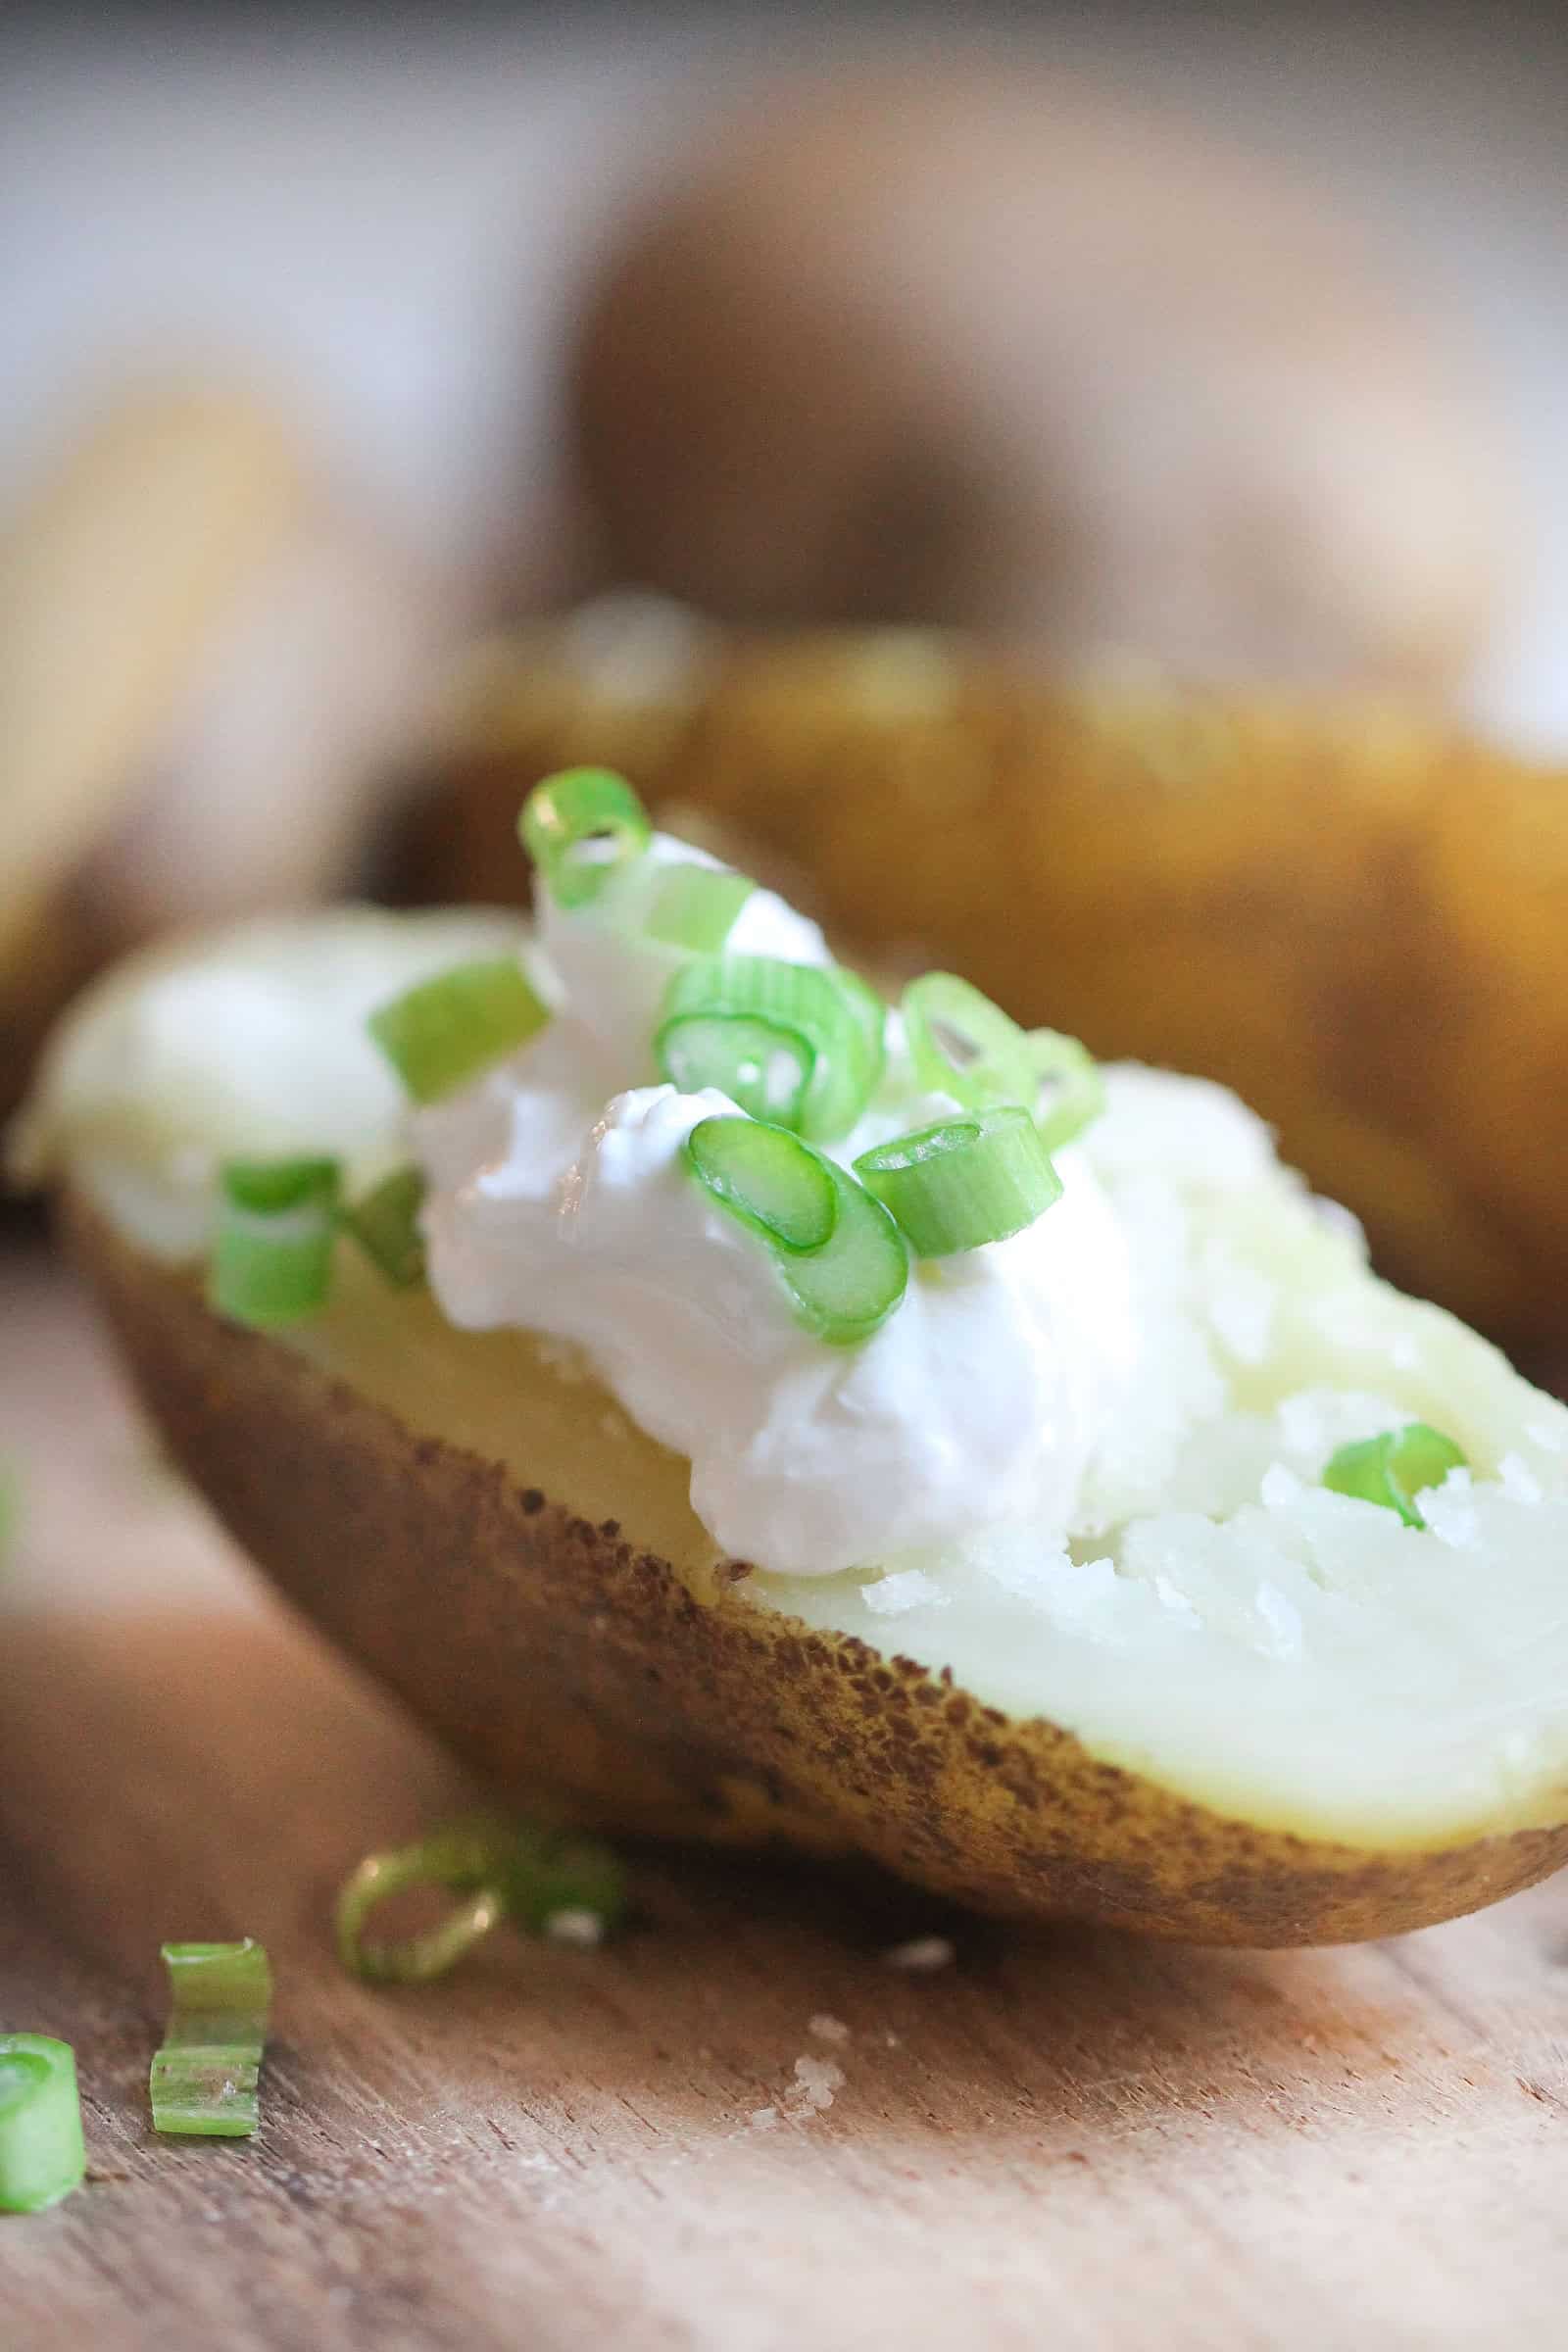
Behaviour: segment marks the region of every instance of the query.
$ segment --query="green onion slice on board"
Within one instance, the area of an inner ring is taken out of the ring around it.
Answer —
[[[218,1208],[208,1277],[208,1298],[215,1310],[236,1321],[264,1328],[288,1324],[315,1313],[324,1302],[329,1290],[340,1188],[339,1163],[326,1157],[298,1157],[274,1160],[232,1160],[220,1173]]]
[[[514,956],[471,960],[417,984],[370,1014],[368,1029],[398,1074],[411,1101],[420,1105],[441,1100],[529,1042],[552,1017]]]
[[[161,1950],[170,1978],[172,2009],[166,2037],[151,2064],[149,2083],[153,2125],[161,2134],[237,2138],[255,2133],[259,2119],[258,2087],[272,1988],[267,1952],[254,1938],[237,1941],[166,1943]]]
[[[548,1933],[558,1919],[589,1920],[608,1933],[623,1919],[626,1901],[622,1869],[612,1850],[595,1839],[487,1817],[446,1826],[402,1848],[371,1855],[359,1865],[339,1893],[334,1913],[337,1952],[346,1969],[368,1982],[420,1983],[441,1976],[504,1921],[533,1933]],[[413,1889],[445,1889],[461,1898],[436,1927],[398,1939],[370,1939],[364,1931],[372,1912],[387,1899]]]
[[[74,2053],[68,2043],[42,2034],[20,2033],[0,2035],[0,2212],[23,2214],[37,2212],[58,2202],[80,2184],[85,2173],[85,2155]]]
[[[1322,1478],[1323,1485],[1334,1492],[1395,1510],[1406,1525],[1419,1530],[1427,1525],[1413,1498],[1421,1492],[1441,1485],[1452,1469],[1465,1466],[1467,1458],[1454,1441],[1425,1423],[1415,1422],[1341,1447],[1329,1459]]]
[[[1004,1240],[1028,1227],[1061,1196],[1062,1184],[1030,1113],[1019,1105],[1000,1105],[970,1118],[941,1122],[894,1139],[857,1157],[854,1168],[868,1192],[893,1215],[916,1258],[936,1258]]]
[[[564,908],[583,907],[597,898],[621,870],[645,855],[653,832],[644,803],[623,777],[606,768],[580,767],[553,774],[538,784],[525,800],[517,822],[520,838],[553,900]]]
[[[697,1123],[687,1140],[687,1161],[711,1198],[769,1246],[800,1324],[830,1345],[854,1345],[871,1336],[903,1300],[907,1283],[907,1250],[891,1216],[852,1176],[790,1131],[726,1113]]]

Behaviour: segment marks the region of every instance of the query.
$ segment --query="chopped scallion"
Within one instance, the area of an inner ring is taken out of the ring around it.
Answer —
[[[329,1287],[340,1185],[338,1162],[325,1158],[293,1158],[273,1161],[234,1160],[222,1166],[208,1281],[208,1299],[219,1312],[234,1320],[264,1328],[286,1324],[314,1313],[324,1303]]]
[[[69,2044],[46,2035],[21,2033],[0,2035],[0,2212],[30,2214],[55,2204],[80,2184],[85,2171],[85,2156],[74,2054]]]
[[[521,839],[554,902],[567,909],[589,905],[621,869],[646,854],[653,829],[641,800],[624,778],[605,768],[581,767],[555,773],[536,786],[523,804],[518,822]]]
[[[948,1094],[966,1109],[981,1110],[1000,1104],[1031,1103],[1038,1087],[1028,1038],[1021,1028],[985,995],[956,975],[933,971],[907,984],[901,1003],[914,1074],[923,1088]]]
[[[892,1213],[916,1258],[941,1257],[1002,1241],[1026,1228],[1061,1195],[1062,1184],[1030,1114],[1019,1105],[1000,1105],[973,1118],[941,1122],[892,1140],[858,1156],[854,1165],[865,1188]]]
[[[1454,1441],[1425,1423],[1415,1422],[1338,1448],[1324,1470],[1322,1484],[1334,1492],[1395,1510],[1406,1525],[1421,1530],[1427,1524],[1414,1499],[1419,1493],[1442,1485],[1451,1470],[1465,1466],[1466,1456]]]
[[[394,1288],[413,1288],[423,1280],[425,1268],[425,1250],[417,1220],[426,1191],[423,1173],[413,1164],[395,1169],[344,1212],[342,1224]]]
[[[645,926],[647,934],[658,942],[704,956],[715,955],[722,949],[743,906],[752,896],[757,885],[741,874],[692,863],[675,864],[664,871],[656,887]]]
[[[684,1092],[715,1085],[750,1112],[821,1141],[849,1131],[870,1096],[876,1065],[864,1004],[839,972],[769,957],[734,956],[706,958],[689,964],[672,976],[654,1044],[665,1076]]]
[[[686,1142],[688,1161],[712,1198],[769,1245],[800,1322],[814,1335],[833,1345],[854,1345],[869,1337],[902,1301],[907,1283],[907,1251],[891,1217],[850,1174],[789,1131],[742,1117],[723,1115],[699,1122]]]
[[[525,1044],[549,1022],[549,1009],[533,989],[515,956],[468,961],[415,986],[368,1016],[368,1030],[397,1072],[411,1100],[421,1104],[440,1100]]]
[[[252,1937],[234,1942],[167,1943],[161,1948],[171,1984],[172,2009],[165,2040],[151,2063],[149,2085],[154,2129],[164,2134],[220,2137],[247,2137],[256,2132],[259,2119],[258,2088],[271,1995],[270,1972],[265,1948]]]
[[[1076,1139],[1101,1113],[1104,1106],[1104,1082],[1099,1065],[1079,1040],[1046,1029],[1028,1032],[1026,1042],[1033,1069],[1033,1089],[1024,1099],[1032,1108],[1047,1152],[1057,1151]]]
[[[619,1923],[625,1908],[623,1875],[614,1853],[597,1840],[514,1823],[487,1819],[447,1826],[406,1847],[367,1857],[344,1885],[334,1909],[338,1956],[351,1973],[372,1982],[421,1983],[443,1974],[503,1921],[543,1934],[564,1913],[593,1917],[608,1931]],[[438,1927],[396,1940],[369,1940],[364,1931],[370,1912],[395,1894],[425,1886],[446,1889],[462,1898]]]
[[[838,1195],[824,1160],[791,1131],[751,1118],[717,1117],[701,1121],[688,1138],[688,1158],[709,1191],[738,1219],[782,1249],[797,1252],[818,1250],[830,1240],[837,1216]]]

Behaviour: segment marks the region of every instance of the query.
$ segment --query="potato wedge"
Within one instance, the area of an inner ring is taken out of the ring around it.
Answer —
[[[688,1464],[638,1430],[578,1357],[525,1333],[457,1331],[422,1292],[394,1292],[344,1244],[331,1301],[313,1319],[265,1337],[221,1320],[204,1299],[199,1184],[203,1152],[297,1148],[305,1129],[371,1166],[394,1140],[397,1105],[362,1033],[364,1004],[465,946],[498,938],[493,915],[392,917],[361,913],[269,925],[137,960],[79,1004],[51,1053],[23,1142],[30,1169],[64,1183],[64,1227],[167,1443],[228,1526],[290,1598],[504,1789],[581,1818],[642,1831],[861,1852],[924,1886],[1002,1913],[1077,1916],[1185,1938],[1271,1945],[1356,1938],[1421,1926],[1499,1897],[1568,1859],[1567,1638],[1557,1597],[1568,1491],[1568,1412],[1526,1387],[1483,1341],[1365,1275],[1348,1239],[1274,1176],[1231,1212],[1230,1310],[1248,1311],[1249,1252],[1289,1250],[1275,1365],[1238,1378],[1250,1412],[1217,1430],[1226,1491],[1255,1493],[1256,1467],[1229,1463],[1257,1440],[1273,1390],[1298,1398],[1327,1362],[1350,1389],[1388,1379],[1400,1404],[1456,1430],[1476,1469],[1417,1532],[1382,1510],[1284,1479],[1287,1513],[1304,1496],[1293,1600],[1275,1587],[1267,1510],[1204,1519],[1189,1461],[1148,1527],[1144,1560],[1058,1558],[1043,1600],[1037,1569],[980,1554],[922,1575],[769,1576],[722,1555],[691,1510]],[[290,1044],[274,1099],[252,1025],[242,1086],[223,1092],[244,988],[184,1030],[158,1010],[163,980],[202,957],[203,1016],[218,976],[283,974],[270,1045]]]
[[[821,919],[883,962],[935,961],[964,972],[1023,1020],[1071,1030],[1101,1054],[1199,1071],[1230,1084],[1278,1128],[1284,1156],[1360,1215],[1390,1275],[1524,1349],[1559,1343],[1568,1248],[1556,1171],[1568,1148],[1568,777],[1513,761],[1393,705],[1211,697],[1138,680],[1048,684],[951,639],[891,633],[745,641],[680,628],[667,612],[632,605],[620,624],[601,611],[486,652],[457,689],[449,727],[448,789],[430,803],[416,870],[433,898],[491,897],[521,880],[512,846],[515,805],[538,775],[573,760],[601,760],[636,775],[648,797],[730,829],[738,858],[808,868]]]

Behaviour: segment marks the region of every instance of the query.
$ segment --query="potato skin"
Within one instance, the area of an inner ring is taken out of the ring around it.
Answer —
[[[1133,680],[1051,683],[976,651],[928,652],[854,633],[727,641],[685,699],[659,710],[599,696],[540,640],[481,686],[458,724],[449,788],[428,816],[421,883],[434,896],[487,897],[525,883],[513,829],[520,796],[544,771],[582,759],[622,765],[652,802],[678,802],[755,845],[807,870],[828,927],[881,963],[930,963],[961,971],[1023,1020],[1081,1034],[1096,1051],[1212,1075],[1230,1085],[1278,1127],[1283,1155],[1364,1219],[1383,1270],[1528,1354],[1560,1342],[1568,1249],[1559,1174],[1568,1152],[1568,776],[1512,761],[1395,704],[1210,694]]]
[[[750,1606],[724,1572],[704,1598],[615,1521],[590,1525],[537,1488],[515,1483],[501,1466],[413,1430],[275,1342],[214,1318],[191,1279],[135,1252],[79,1199],[66,1200],[65,1223],[74,1253],[95,1286],[140,1391],[172,1451],[236,1537],[296,1604],[502,1788],[604,1825],[664,1835],[863,1853],[913,1882],[1002,1915],[1071,1916],[1192,1941],[1280,1946],[1373,1937],[1439,1922],[1526,1886],[1568,1858],[1568,1828],[1538,1829],[1433,1851],[1360,1851],[1230,1821],[1088,1755],[1073,1737],[1046,1722],[1010,1720],[914,1664]]]

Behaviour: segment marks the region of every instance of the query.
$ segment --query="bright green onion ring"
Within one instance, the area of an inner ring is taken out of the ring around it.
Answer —
[[[666,868],[656,886],[644,927],[647,936],[659,943],[703,956],[716,955],[722,949],[744,906],[754,893],[757,886],[743,874],[683,862]]]
[[[216,1311],[235,1321],[265,1329],[293,1323],[318,1311],[328,1296],[337,1220],[340,1174],[337,1161],[324,1158],[291,1158],[274,1161],[236,1160],[225,1163],[220,1172],[207,1296]]]
[[[1062,1184],[1029,1112],[1017,1104],[985,1110],[975,1118],[941,1122],[892,1140],[858,1156],[854,1167],[868,1192],[892,1213],[916,1258],[942,1257],[1005,1240],[1031,1224],[1061,1196]]]
[[[796,1252],[819,1250],[831,1239],[838,1212],[838,1192],[821,1157],[790,1131],[753,1118],[718,1116],[700,1121],[686,1141],[687,1158],[710,1193],[735,1217],[780,1249]]]
[[[443,1099],[530,1041],[549,1022],[551,1012],[530,984],[515,956],[474,960],[452,968],[411,988],[369,1015],[368,1030],[396,1071],[413,1102],[423,1104]]]
[[[653,834],[648,813],[638,795],[622,776],[606,768],[580,767],[555,773],[539,783],[525,800],[518,817],[519,836],[557,906],[568,909],[584,906],[597,898],[619,872],[646,853]]]
[[[723,1093],[754,1119],[798,1128],[816,1059],[808,1042],[797,1032],[754,1017],[696,1013],[664,1023],[659,1032],[658,1047],[662,1075],[682,1093],[696,1093],[711,1087]]]
[[[754,1059],[752,1032],[734,1053],[727,1053],[716,1024],[731,1021],[760,1023],[790,1045],[779,1045],[802,1075],[792,1086],[764,1086],[760,1109],[775,1123],[790,1126],[816,1142],[848,1133],[869,1099],[874,1073],[873,1050],[864,1006],[839,972],[769,957],[735,956],[703,958],[674,973],[665,994],[654,1046],[665,1077],[688,1092],[695,1068]],[[693,1020],[710,1024],[700,1033],[701,1060],[685,1028]],[[757,1116],[756,1101],[741,1103]],[[707,1081],[723,1086],[722,1076]]]
[[[149,2089],[154,2129],[164,2134],[227,2138],[253,2135],[259,2124],[258,2088],[272,1989],[267,1952],[253,1937],[234,1942],[167,1943],[161,1948],[171,1984],[172,2009],[165,2039],[150,2065]]]
[[[445,1973],[504,1921],[540,1934],[564,1913],[585,1913],[610,1930],[619,1924],[625,1909],[624,1878],[614,1853],[597,1840],[488,1818],[447,1826],[403,1848],[371,1855],[359,1865],[339,1892],[334,1913],[336,1947],[344,1968],[368,1982],[423,1983]],[[462,1899],[438,1926],[407,1938],[368,1940],[364,1930],[372,1911],[389,1897],[413,1887],[446,1888]]]
[[[0,2036],[0,2212],[23,2214],[38,2212],[58,2202],[79,2185],[85,2174],[85,2154],[74,2054],[70,2044],[46,2035],[19,2033]]]
[[[1025,1036],[1033,1073],[1031,1092],[1023,1099],[1033,1107],[1036,1122],[1048,1152],[1054,1152],[1076,1140],[1103,1110],[1105,1100],[1104,1081],[1098,1063],[1078,1039],[1047,1029],[1036,1029]]]
[[[1406,1526],[1424,1530],[1426,1523],[1413,1498],[1421,1492],[1441,1485],[1451,1470],[1466,1466],[1466,1456],[1454,1441],[1425,1423],[1415,1422],[1338,1448],[1324,1469],[1321,1483],[1333,1492],[1395,1510]]]
[[[401,1290],[416,1287],[425,1277],[425,1247],[417,1224],[427,1186],[421,1170],[411,1164],[393,1170],[343,1213],[342,1225],[391,1285]]]
[[[930,972],[906,985],[901,1004],[914,1074],[923,1089],[948,1094],[968,1110],[981,1110],[1004,1103],[1030,1103],[1037,1089],[1028,1037],[1014,1021],[981,992],[954,974]]]

